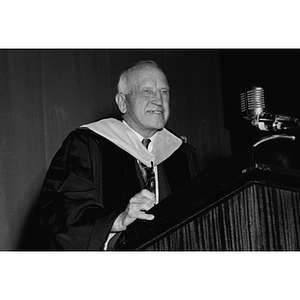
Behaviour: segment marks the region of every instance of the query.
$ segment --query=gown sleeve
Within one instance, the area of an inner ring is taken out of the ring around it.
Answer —
[[[79,129],[70,133],[53,159],[45,178],[40,200],[41,210],[41,224],[49,245],[50,249],[81,250],[102,250],[107,239],[114,221],[121,211],[110,211],[105,208],[103,204],[102,167],[102,143],[100,138],[96,138],[95,134],[88,130],[84,129]]]

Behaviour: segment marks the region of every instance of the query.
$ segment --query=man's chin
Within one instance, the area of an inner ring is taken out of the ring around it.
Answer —
[[[164,127],[166,123],[165,118],[161,117],[154,117],[150,119],[148,119],[149,128],[150,127],[152,127],[154,130],[154,128],[158,130],[163,128]]]
[[[161,123],[160,123],[153,125],[152,126],[153,129],[158,131],[163,129],[165,125],[165,122]]]

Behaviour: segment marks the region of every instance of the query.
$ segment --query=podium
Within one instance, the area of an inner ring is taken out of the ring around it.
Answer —
[[[135,250],[144,251],[291,251],[300,250],[300,152],[298,143],[288,141],[274,141],[261,144],[256,147],[252,147],[243,152],[226,159],[219,165],[202,172],[150,210],[149,213],[156,215],[153,221],[137,220],[128,227],[124,235],[125,240],[117,245],[115,250],[124,251],[131,251]]]

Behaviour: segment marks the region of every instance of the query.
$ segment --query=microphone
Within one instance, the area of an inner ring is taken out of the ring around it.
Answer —
[[[265,98],[265,90],[261,87],[254,86],[247,88],[240,92],[241,106],[241,112],[243,119],[250,120],[252,125],[258,128],[263,131],[271,131],[294,130],[300,130],[300,124],[298,118],[281,114],[273,114],[268,112],[266,103]]]
[[[247,120],[251,120],[254,119],[264,112],[266,111],[265,93],[263,88],[259,87],[251,87],[249,88],[245,88],[245,90],[240,93],[241,101],[241,109],[242,117]]]

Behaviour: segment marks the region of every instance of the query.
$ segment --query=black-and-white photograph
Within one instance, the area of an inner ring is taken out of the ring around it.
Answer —
[[[118,251],[138,250],[161,251],[243,251],[300,250],[299,196],[300,162],[299,155],[300,109],[298,100],[300,75],[300,51],[285,49],[86,49],[5,49],[0,51],[1,67],[1,180],[3,186],[1,200],[1,250],[95,250]]]
[[[299,99],[300,65],[300,46],[297,40],[298,11],[289,0],[285,3],[254,1],[245,5],[237,1],[184,2],[90,1],[82,2],[63,0],[46,3],[19,0],[1,3],[0,34],[0,262],[1,299],[87,299],[91,298],[126,299],[291,299],[297,298],[300,240],[300,103]]]

